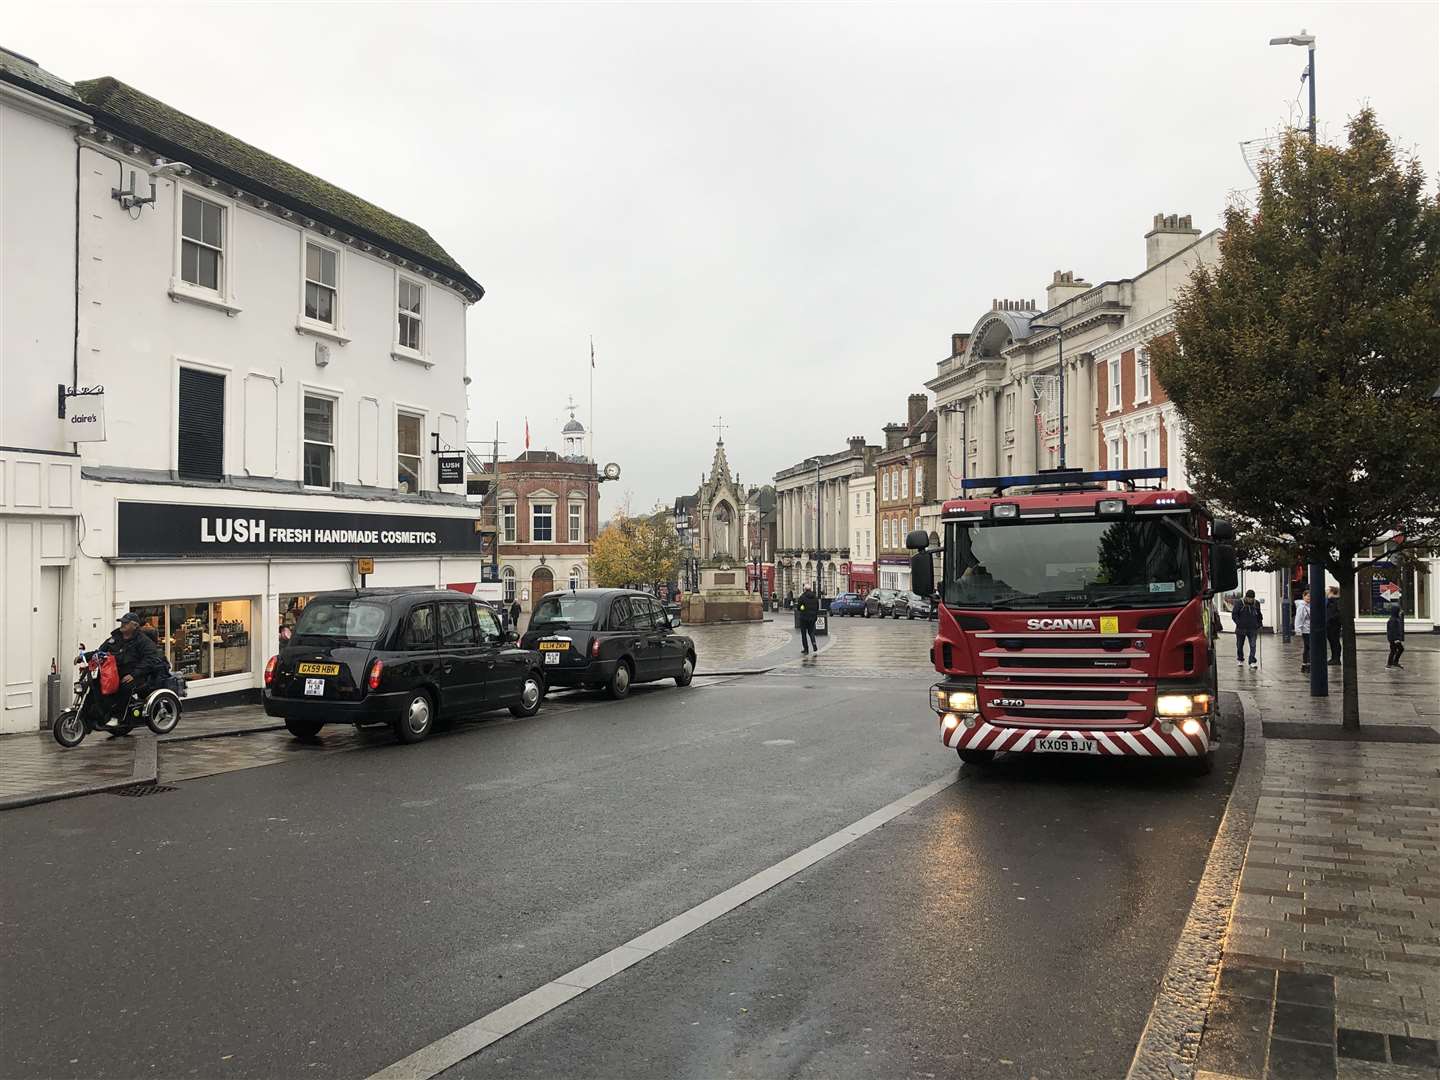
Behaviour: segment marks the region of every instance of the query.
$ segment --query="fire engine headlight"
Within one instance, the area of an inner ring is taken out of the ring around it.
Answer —
[[[1207,714],[1210,710],[1210,694],[1175,694],[1161,694],[1157,699],[1156,712],[1161,717],[1182,717]]]
[[[932,707],[937,713],[956,712],[978,712],[978,697],[976,689],[966,688],[957,688],[938,685],[931,687]]]
[[[1185,719],[1181,726],[1183,733],[1189,736],[1198,736],[1203,730],[1203,726],[1200,721],[1193,718]]]
[[[959,712],[975,712],[978,708],[977,692],[968,690],[957,690],[949,692],[948,704],[950,709]]]

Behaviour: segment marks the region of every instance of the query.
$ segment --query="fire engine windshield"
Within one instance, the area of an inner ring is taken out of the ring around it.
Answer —
[[[949,606],[986,609],[1129,607],[1150,607],[1184,603],[1193,595],[1195,572],[1190,545],[1180,533],[1153,517],[1002,524],[960,522],[947,524],[943,600]]]

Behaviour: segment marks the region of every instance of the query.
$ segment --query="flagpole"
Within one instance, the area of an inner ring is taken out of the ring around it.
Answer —
[[[590,367],[589,390],[589,426],[590,454],[591,461],[595,461],[594,450],[594,381],[595,359],[593,339],[593,334],[590,338]]]

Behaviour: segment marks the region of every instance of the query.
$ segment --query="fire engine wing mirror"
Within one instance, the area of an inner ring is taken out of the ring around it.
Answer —
[[[933,596],[935,590],[933,560],[930,551],[918,551],[911,558],[911,589],[915,594],[927,598]]]
[[[1212,531],[1214,543],[1211,548],[1212,590],[1221,593],[1232,591],[1238,587],[1238,573],[1237,556],[1234,544],[1235,530],[1231,521],[1219,520],[1214,523]]]
[[[906,546],[915,552],[911,559],[911,591],[918,595],[927,598],[934,595],[935,589],[933,559],[929,549],[930,535],[926,530],[913,530],[906,536]]]

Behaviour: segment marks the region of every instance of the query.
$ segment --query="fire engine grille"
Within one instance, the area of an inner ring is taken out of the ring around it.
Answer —
[[[1142,727],[1149,723],[1146,714],[1120,710],[1080,709],[1068,709],[1061,707],[1047,707],[1027,710],[1023,713],[1009,713],[1004,720],[1013,726],[1050,727],[1060,723],[1077,728],[1127,726]]]
[[[1058,656],[1036,657],[1027,657],[1022,652],[1011,656],[994,657],[997,661],[997,667],[1004,669],[1043,668],[1068,668],[1085,670],[1098,668],[1120,669],[1125,667],[1127,663],[1124,659],[1092,656],[1062,657]]]

